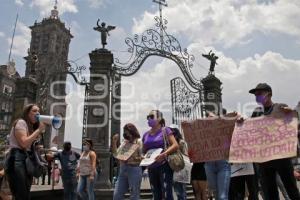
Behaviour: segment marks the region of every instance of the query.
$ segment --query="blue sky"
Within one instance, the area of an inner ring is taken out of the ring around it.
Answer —
[[[167,32],[178,38],[182,46],[187,48],[196,58],[193,71],[196,77],[206,77],[210,63],[200,55],[213,49],[219,57],[216,73],[223,83],[223,98],[224,106],[229,110],[235,110],[247,114],[247,103],[253,103],[254,99],[247,91],[260,82],[268,82],[273,88],[274,100],[278,102],[284,102],[294,108],[300,98],[299,82],[300,64],[300,0],[211,0],[168,0],[168,7],[164,9],[164,16],[169,21]],[[132,37],[134,33],[140,34],[146,29],[154,26],[153,18],[157,13],[157,5],[150,0],[58,0],[58,7],[61,20],[65,22],[74,36],[71,42],[69,54],[69,59],[74,60],[80,58],[77,63],[89,66],[88,53],[100,46],[100,34],[92,30],[98,18],[110,25],[114,25],[118,28],[111,32],[107,48],[113,51],[115,57],[125,58],[130,56],[123,52],[127,49],[123,39],[127,37]],[[144,119],[149,109],[143,102],[155,103],[159,107],[163,102],[170,103],[170,93],[169,80],[182,74],[174,62],[159,58],[150,58],[136,75],[122,79],[137,86],[134,90],[134,95],[122,101],[127,104],[133,105],[134,112],[122,112],[122,124],[132,120],[143,131],[148,128]],[[19,20],[14,47],[13,57],[16,61],[17,69],[24,75],[25,67],[22,57],[26,55],[26,50],[29,46],[30,32],[26,27],[32,25],[35,20],[40,21],[44,17],[48,17],[54,3],[52,0],[2,0],[1,8],[2,18],[0,22],[0,52],[0,60],[2,64],[7,63],[9,44],[16,13],[19,13]],[[122,88],[124,96],[133,89],[126,86]],[[166,118],[170,123],[170,113],[166,112]]]

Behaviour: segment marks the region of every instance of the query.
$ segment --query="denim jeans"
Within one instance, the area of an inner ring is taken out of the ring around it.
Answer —
[[[140,198],[140,189],[142,178],[142,171],[141,167],[137,166],[132,166],[125,164],[121,164],[119,174],[115,187],[113,199],[116,200],[120,200],[124,199],[124,195],[129,189],[130,193],[130,199],[133,200],[139,200]]]
[[[231,168],[229,163],[225,160],[219,160],[217,161],[210,161],[205,163],[205,169],[207,177],[208,185],[211,190],[213,190],[217,200],[228,200],[231,172]]]
[[[32,177],[27,174],[25,162],[26,157],[26,153],[24,151],[17,149],[11,149],[10,154],[8,162],[9,162],[8,167],[5,172],[7,174],[7,178],[9,185],[11,191],[13,195],[15,200],[30,200],[30,190],[32,182]]]
[[[162,165],[154,168],[150,168],[148,169],[149,177],[150,184],[154,198],[154,200],[163,200],[161,199],[169,200],[173,200],[173,176],[173,172],[167,162]]]
[[[77,185],[77,181],[76,177],[63,177],[62,175],[62,179],[64,190],[64,200],[77,200],[77,191],[76,193]]]
[[[95,179],[90,180],[90,175],[85,175],[87,176],[80,176],[79,183],[78,182],[78,187],[77,191],[82,200],[93,200],[95,199],[94,186],[94,182],[97,177],[93,178]]]
[[[186,195],[186,185],[185,183],[175,182],[174,183],[174,190],[176,194],[177,198],[177,200],[186,200],[187,196]]]

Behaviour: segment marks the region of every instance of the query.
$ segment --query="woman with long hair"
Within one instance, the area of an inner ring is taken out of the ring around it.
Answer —
[[[25,160],[27,157],[26,151],[29,151],[32,144],[38,139],[40,135],[44,132],[45,126],[42,122],[38,122],[36,117],[39,113],[40,109],[36,104],[30,104],[24,107],[23,113],[21,118],[16,120],[13,124],[10,134],[9,139],[9,148],[10,148],[6,163],[6,168],[5,172],[8,180],[11,192],[15,200],[30,200],[30,190],[32,182],[33,177],[29,175],[26,170]]]
[[[155,200],[159,200],[163,199],[168,200],[173,200],[173,172],[169,165],[167,161],[167,156],[178,150],[178,144],[169,127],[165,127],[165,121],[162,113],[158,110],[152,110],[147,117],[148,125],[150,128],[143,136],[143,152],[145,153],[151,150],[160,148],[164,149],[155,159],[155,162],[148,167],[149,178],[152,191]],[[165,150],[165,144],[164,137],[165,137],[169,145]]]
[[[139,166],[142,159],[142,143],[139,139],[140,135],[136,127],[133,124],[129,123],[124,126],[123,131],[123,135],[124,141],[118,149],[117,144],[119,139],[119,135],[117,134],[113,136],[112,143],[112,150],[114,157],[120,161],[120,168],[118,177],[115,188],[114,193],[113,200],[120,200],[124,199],[124,194],[130,190],[130,200],[140,200],[140,189],[142,178],[142,170],[140,166]]]
[[[83,151],[80,157],[79,162],[79,167],[78,171],[80,176],[78,186],[78,190],[77,188],[78,193],[82,200],[93,200],[95,199],[94,188],[94,183],[97,173],[96,168],[96,164],[97,156],[93,148],[93,142],[91,139],[87,138],[83,141]]]

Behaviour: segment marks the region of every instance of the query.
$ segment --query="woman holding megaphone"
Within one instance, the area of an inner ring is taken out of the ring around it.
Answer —
[[[5,172],[7,176],[11,192],[15,200],[30,200],[30,190],[32,182],[32,176],[28,175],[26,169],[25,160],[27,156],[26,151],[29,151],[31,146],[35,140],[37,140],[44,131],[45,127],[44,123],[37,121],[36,116],[39,112],[39,107],[35,104],[30,104],[24,107],[22,116],[14,122],[10,133],[9,142],[9,152],[7,155],[5,163]]]

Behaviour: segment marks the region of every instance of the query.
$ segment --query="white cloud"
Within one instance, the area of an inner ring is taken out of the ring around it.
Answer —
[[[88,0],[89,7],[94,8],[98,8],[102,6],[103,6],[106,1],[107,0]]]
[[[180,71],[174,62],[170,61],[166,59],[163,59],[162,62],[153,66],[153,61],[150,57],[142,67],[140,71],[136,75],[122,78],[122,124],[130,122],[136,124],[142,134],[147,129],[147,125],[146,116],[152,109],[158,109],[162,110],[169,124],[171,121],[171,109],[170,80],[180,75]]]
[[[250,101],[254,101],[254,96],[248,93],[250,89],[255,87],[258,83],[265,82],[271,85],[273,89],[273,99],[278,102],[288,103],[293,108],[300,99],[300,93],[296,86],[300,84],[300,80],[298,75],[300,72],[300,60],[295,60],[284,58],[281,54],[269,51],[261,55],[256,55],[242,60],[238,63],[239,67],[235,73],[230,72],[230,66],[224,66],[220,65],[220,70],[216,69],[217,72],[224,68],[222,72],[216,73],[223,83],[223,98],[224,106],[227,106],[231,109],[238,110],[238,103],[244,104]],[[233,91],[239,91],[237,92],[231,92]]]
[[[26,25],[19,21],[17,25],[16,33],[12,50],[12,54],[20,56],[25,56],[27,53],[27,49],[29,48],[30,44],[31,35],[31,31]],[[11,41],[11,38],[7,38],[7,41],[10,45]]]
[[[243,44],[245,40],[249,41],[250,34],[256,31],[260,31],[265,33],[278,32],[294,36],[299,37],[300,33],[300,25],[298,21],[300,17],[300,1],[296,0],[279,0],[259,3],[255,0],[225,0],[221,1],[191,0],[181,1],[183,0],[174,0],[169,2],[169,7],[163,10],[163,14],[169,22],[167,31],[170,33],[182,33],[193,42],[203,42],[207,45],[218,44],[222,44],[226,47],[241,43]],[[135,33],[139,33],[154,25],[153,17],[159,14],[146,11],[139,19],[133,18],[134,26],[132,30]]]
[[[52,0],[33,0],[31,4],[29,5],[32,7],[36,7],[39,9],[40,13],[41,16],[45,17],[50,16],[51,10],[52,10],[54,5],[54,1]],[[77,6],[75,4],[74,0],[65,0],[61,1],[58,1],[58,6],[57,4],[58,10],[60,15],[67,12],[76,13],[78,12]]]
[[[25,3],[21,0],[15,0],[16,5],[21,6],[25,5],[23,4]]]
[[[5,37],[5,33],[4,32],[0,32],[0,37]]]
[[[282,102],[294,107],[300,99],[300,90],[297,89],[297,85],[300,85],[299,72],[300,74],[300,60],[287,59],[277,52],[268,51],[262,54],[257,54],[251,57],[238,61],[226,56],[221,52],[216,50],[212,47],[204,47],[200,44],[192,44],[188,47],[196,57],[193,74],[197,77],[204,77],[207,75],[210,62],[203,58],[199,52],[207,52],[211,49],[219,56],[218,63],[215,69],[216,75],[222,82],[222,90],[223,106],[230,111],[235,110],[249,116],[254,106],[256,106],[253,95],[247,92],[261,82],[265,82],[271,85],[273,89],[273,98],[275,102]],[[181,72],[174,62],[165,59],[153,67],[152,59],[146,61],[140,70],[136,75],[124,78],[123,76],[122,81],[126,82],[128,81],[132,84],[124,84],[122,87],[122,124],[129,122],[135,123],[142,132],[148,129],[145,118],[146,115],[155,105],[158,109],[161,105],[169,111],[164,111],[167,120],[167,124],[171,124],[171,111],[170,80],[178,76],[182,76]],[[248,108],[242,107],[249,103],[253,106]],[[129,94],[130,98],[127,98]]]

